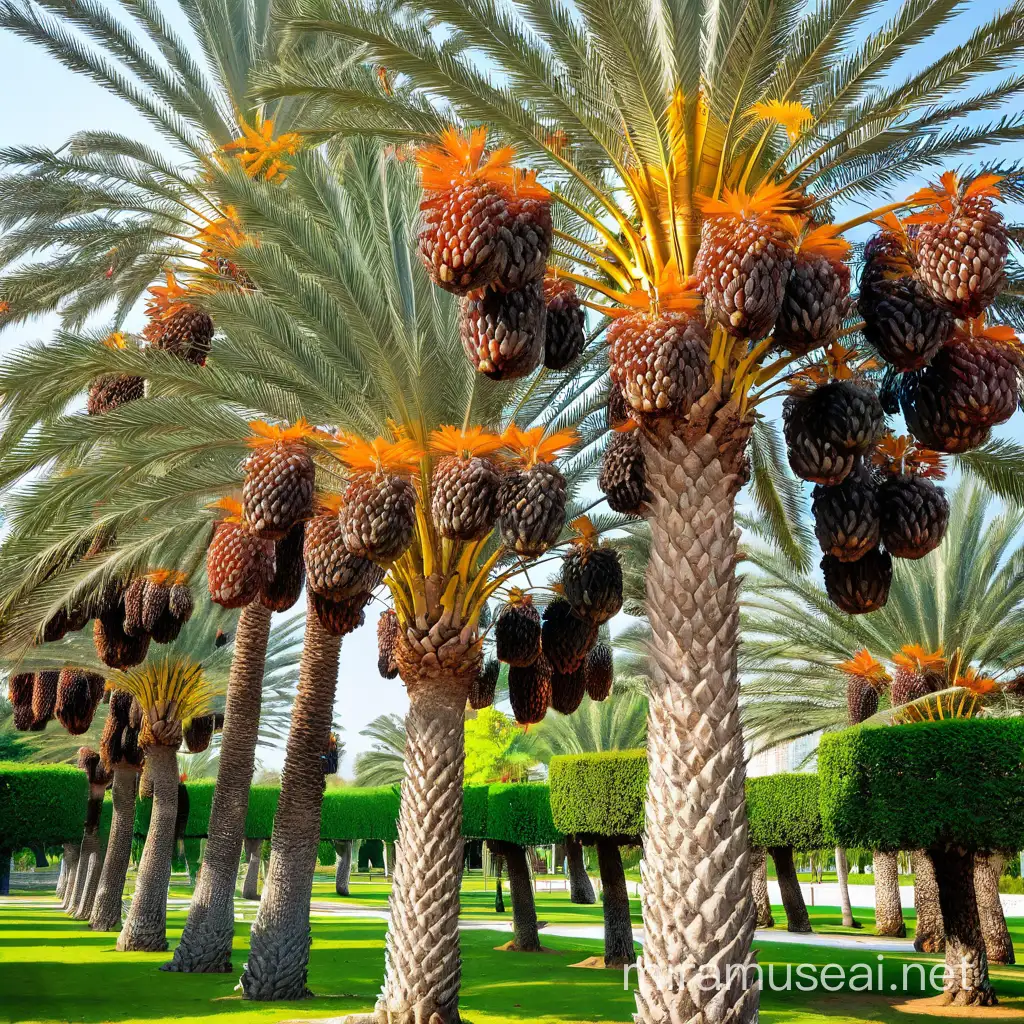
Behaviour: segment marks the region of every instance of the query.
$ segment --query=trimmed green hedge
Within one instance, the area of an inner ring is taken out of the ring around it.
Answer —
[[[1020,849],[1024,844],[1024,719],[1004,718],[929,722],[893,727],[861,726],[823,736],[818,755],[822,819],[838,844],[883,849],[914,849],[952,842],[970,849]]]
[[[555,826],[552,818],[549,785],[536,784],[498,784],[489,787],[487,811],[487,831],[486,838],[524,845],[542,845],[561,841],[563,836]]]
[[[751,845],[761,847],[790,847],[798,851],[811,851],[830,845],[823,830],[819,804],[819,780],[817,774],[803,773],[790,773],[747,779],[746,790]]]
[[[632,837],[641,837],[644,825],[644,804],[647,780],[647,760],[645,751],[624,751],[577,755],[563,755],[552,758],[549,768],[550,800],[554,824],[565,834]]]
[[[82,836],[89,786],[85,773],[75,767],[64,765],[27,765],[15,762],[0,762],[0,848],[15,849],[35,843],[54,844],[77,840]]]
[[[377,839],[389,842],[396,841],[400,796],[398,786],[377,787],[338,787],[325,791],[321,816],[321,836],[324,840]],[[274,785],[258,785],[251,788],[246,823],[246,836],[250,838],[270,838],[279,795],[279,787]],[[189,812],[184,836],[201,838],[207,836],[215,781],[205,779],[187,783],[189,798]],[[484,837],[487,822],[488,786],[468,786],[464,792],[463,834],[472,838]],[[147,834],[152,807],[152,798],[137,801],[135,831],[140,836]]]

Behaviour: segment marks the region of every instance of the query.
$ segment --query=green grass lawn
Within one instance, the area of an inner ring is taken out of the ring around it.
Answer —
[[[157,971],[167,954],[115,953],[113,934],[95,934],[57,910],[13,906],[0,908],[0,1021],[52,1023],[61,1022],[211,1022],[241,1024],[336,1016],[370,1008],[378,992],[383,969],[384,922],[314,917],[309,983],[319,998],[294,1004],[245,1004],[233,990],[247,951],[248,925],[237,925],[232,976],[184,976]],[[464,984],[461,1004],[466,1020],[478,1024],[543,1024],[630,1020],[634,1003],[620,972],[575,969],[571,965],[602,951],[600,941],[546,935],[550,955],[497,952],[509,933],[488,930],[463,932]],[[870,1022],[913,1024],[914,1019],[894,1006],[906,997],[875,993],[774,991],[769,987],[762,995],[762,1020],[780,1024],[847,1024]],[[877,971],[877,954],[866,950],[841,950],[771,941],[759,944],[759,959],[769,985],[784,985],[788,965],[864,964]],[[597,923],[601,907],[573,907],[564,893],[539,896],[538,916],[551,922]],[[992,974],[1004,1004],[1024,1009],[1024,968],[997,968]],[[463,889],[466,918],[495,918],[491,897],[477,882]],[[923,964],[927,970],[938,958],[911,955],[885,958],[885,984],[902,981],[904,964]],[[811,908],[811,919],[818,933],[842,932],[836,908]],[[346,902],[356,905],[383,907],[386,900],[386,886],[376,882]],[[173,947],[184,922],[184,910],[169,913],[169,937]],[[1024,956],[1024,919],[1010,922],[1019,956]],[[321,875],[316,898],[338,899]],[[910,999],[922,994],[916,970],[911,971]],[[862,935],[870,935],[871,915],[864,913]]]

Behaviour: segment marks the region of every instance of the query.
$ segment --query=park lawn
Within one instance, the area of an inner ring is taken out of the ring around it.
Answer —
[[[233,974],[185,976],[158,971],[168,954],[115,953],[113,933],[97,934],[68,919],[57,909],[11,905],[0,910],[0,1021],[22,1024],[55,1024],[66,1021],[166,1024],[188,1021],[246,1024],[332,1017],[371,1008],[383,973],[384,922],[314,916],[309,983],[317,999],[285,1004],[247,1004],[233,990],[247,949],[248,925],[237,924]],[[543,940],[551,954],[518,954],[496,951],[508,932],[463,931],[464,985],[461,1004],[466,1021],[478,1024],[581,1024],[600,1021],[629,1022],[634,1003],[619,971],[575,970],[571,965],[602,950],[599,941],[547,935]],[[915,1019],[895,1008],[892,993],[798,992],[790,970],[790,991],[786,991],[787,965],[864,964],[877,971],[877,953],[776,942],[757,943],[767,985],[762,997],[761,1020],[781,1024],[856,1024],[870,1022],[913,1024]],[[1024,1009],[1024,968],[995,968],[992,975],[1004,1004]],[[885,958],[885,986],[902,981],[904,964],[932,965],[939,958],[910,954]],[[169,937],[173,947],[180,934],[185,911],[169,912]],[[839,910],[814,907],[811,917],[823,931]],[[1019,951],[1024,953],[1024,919],[1009,922]],[[910,970],[909,999],[921,994],[918,971]],[[596,916],[600,908],[580,908]]]

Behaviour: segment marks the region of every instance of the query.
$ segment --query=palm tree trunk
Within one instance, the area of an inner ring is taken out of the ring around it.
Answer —
[[[593,886],[585,866],[582,843],[574,837],[566,837],[566,856],[570,886],[570,901],[575,904],[592,905],[597,901]]]
[[[1015,963],[1015,954],[999,895],[999,878],[1006,861],[1005,856],[999,852],[988,854],[976,854],[974,871],[976,895],[979,917],[989,963],[1011,965]]]
[[[768,850],[775,866],[776,874],[787,919],[787,928],[788,932],[807,933],[812,931],[806,904],[804,900],[793,858],[793,851],[791,847],[773,847]]]
[[[767,862],[767,851],[762,847],[752,847],[752,892],[756,908],[757,919],[756,923],[758,928],[774,928],[774,922],[769,894],[766,868]]]
[[[745,1024],[756,1020],[758,1001],[756,962],[751,946],[756,920],[751,884],[745,793],[745,758],[738,703],[737,638],[738,621],[737,532],[734,521],[735,498],[742,482],[745,431],[736,428],[732,410],[723,410],[707,435],[668,438],[660,448],[645,440],[644,447],[651,500],[651,555],[647,572],[647,609],[652,631],[645,845],[641,871],[645,934],[643,954],[638,963],[637,1020],[644,1024],[678,1020],[696,1024]],[[704,971],[718,971],[720,988],[683,983]],[[690,421],[700,419],[704,410],[694,407]]]
[[[336,841],[334,845],[337,855],[335,884],[336,894],[345,897],[349,896],[349,889],[353,848],[353,841]]]
[[[99,825],[102,808],[104,790],[96,786],[90,786],[90,794],[87,806],[85,823],[73,887],[65,895],[64,909],[71,917],[75,918],[88,885],[89,878],[99,846]]]
[[[228,684],[216,784],[211,807],[209,828],[202,869],[190,903],[188,916],[181,940],[166,970],[194,973],[219,973],[232,971],[231,955],[234,932],[234,895],[255,761],[266,656],[272,613],[258,600],[244,607],[239,617]]]
[[[876,933],[881,936],[905,937],[906,930],[903,918],[899,885],[898,862],[897,852],[876,850],[873,855],[874,861],[874,880],[876,915]]]
[[[246,857],[247,866],[242,888],[241,894],[244,899],[255,901],[259,899],[258,881],[264,842],[262,838],[248,838],[244,839],[244,849]]]
[[[941,909],[933,862],[928,850],[920,849],[912,852],[912,864],[915,876],[914,897],[916,920],[914,939],[914,947],[917,952],[932,953],[943,952],[945,945],[945,936]]]
[[[113,770],[112,798],[113,810],[110,833],[105,857],[90,920],[90,928],[99,931],[114,931],[120,929],[123,893],[131,852],[134,829],[135,803],[135,794],[139,773],[133,768],[125,766],[115,766]]]
[[[55,895],[62,902],[69,884],[73,887],[73,880],[76,874],[80,843],[67,842],[63,843],[63,855]]]
[[[273,827],[270,859],[259,909],[251,931],[250,953],[240,981],[245,998],[260,1000],[298,999],[309,995],[306,983],[311,936],[309,922],[311,893],[319,843],[321,809],[325,785],[321,757],[328,745],[333,713],[341,640],[324,630],[310,601],[308,606],[297,696],[293,706],[278,806]]]
[[[601,882],[604,925],[604,962],[606,967],[618,967],[634,963],[636,958],[628,893],[619,844],[613,840],[599,838],[596,842]]]
[[[513,918],[513,937],[511,949],[521,952],[539,952],[541,948],[534,895],[525,848],[517,844],[502,842],[499,847],[507,865]]]
[[[95,851],[90,854],[86,878],[79,903],[72,916],[74,920],[86,921],[90,919],[105,856],[106,849],[102,842],[98,842]]]
[[[397,848],[390,902],[391,923],[387,934],[386,977],[374,1017],[389,1024],[459,1024],[458,1002],[461,979],[458,920],[464,844],[461,831],[464,754],[464,712],[470,677],[464,673],[456,677],[444,676],[406,679],[411,704],[406,720],[405,779],[402,786]]]
[[[956,847],[944,848],[931,848],[946,938],[944,1001],[947,1005],[966,1006],[971,1005],[986,1006],[995,1005],[997,1000],[989,979],[987,954],[978,911],[974,877],[974,853]]]
[[[117,942],[118,951],[163,951],[167,949],[166,928],[167,900],[175,838],[178,797],[178,774],[175,747],[153,744],[146,747],[146,760],[153,789],[153,803],[151,819],[138,871],[135,890],[130,908]]]
[[[842,923],[844,927],[859,928],[860,926],[854,918],[850,897],[848,877],[850,872],[845,847],[835,847],[835,854],[838,884],[840,889],[842,916]]]

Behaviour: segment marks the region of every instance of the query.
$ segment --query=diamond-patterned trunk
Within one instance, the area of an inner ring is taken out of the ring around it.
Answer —
[[[652,630],[645,844],[642,866],[645,942],[638,964],[637,1021],[648,1024],[676,1021],[692,1024],[748,1023],[757,1020],[758,988],[752,944],[755,922],[744,785],[745,760],[739,710],[737,542],[733,508],[741,483],[742,445],[706,433],[688,444],[678,437],[670,438],[664,451],[645,442],[649,484],[652,491],[651,556],[647,572],[647,608]],[[708,992],[699,985],[700,970],[717,971],[723,985]]]

